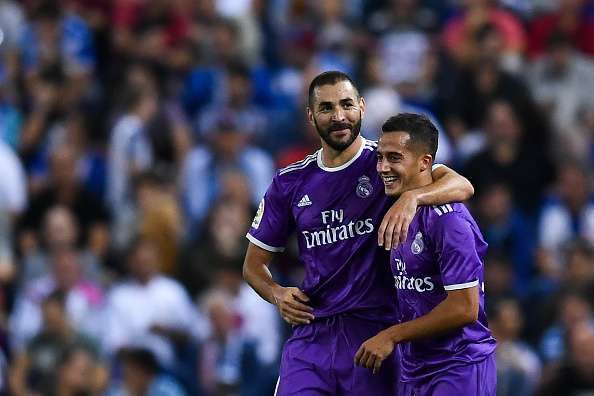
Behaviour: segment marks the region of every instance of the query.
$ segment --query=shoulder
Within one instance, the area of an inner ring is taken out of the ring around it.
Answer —
[[[320,150],[317,151],[307,156],[303,159],[295,162],[285,167],[278,170],[274,176],[271,188],[276,191],[285,194],[294,189],[296,185],[300,183],[304,180],[314,171],[318,169],[317,163]]]
[[[365,151],[367,151],[368,150],[373,152],[376,151],[378,145],[378,141],[374,140],[366,139],[368,138],[363,138],[364,150]]]
[[[436,233],[443,232],[455,229],[466,228],[465,225],[471,225],[473,222],[472,218],[468,210],[464,204],[459,202],[440,205],[423,206],[423,213],[426,225]]]

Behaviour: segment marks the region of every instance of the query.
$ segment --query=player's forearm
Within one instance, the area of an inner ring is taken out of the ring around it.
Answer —
[[[476,314],[472,308],[465,305],[461,305],[450,301],[447,298],[428,313],[416,319],[393,326],[385,331],[390,333],[390,338],[396,343],[409,341],[436,336],[452,330],[460,328],[476,320]]]
[[[447,167],[442,166],[432,171],[433,183],[410,191],[409,192],[414,194],[419,205],[435,205],[463,201],[467,200],[472,197],[474,193],[474,189],[471,183],[464,177]]]
[[[250,244],[246,256],[243,267],[243,278],[263,299],[275,305],[275,300],[273,292],[275,288],[280,287],[273,279],[267,265],[271,261],[272,255]]]

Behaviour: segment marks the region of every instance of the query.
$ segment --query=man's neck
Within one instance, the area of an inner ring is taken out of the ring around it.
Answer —
[[[326,142],[322,141],[322,161],[325,166],[331,168],[340,166],[346,163],[352,159],[357,153],[361,147],[363,143],[363,138],[359,135],[351,144],[349,147],[342,151],[338,151],[329,146]]]

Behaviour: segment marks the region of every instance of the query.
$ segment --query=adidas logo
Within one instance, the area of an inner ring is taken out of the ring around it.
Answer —
[[[302,207],[312,205],[312,203],[307,194],[302,197],[297,206],[300,207]]]

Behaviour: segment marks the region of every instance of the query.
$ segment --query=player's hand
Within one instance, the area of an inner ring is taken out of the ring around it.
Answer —
[[[283,287],[279,286],[273,290],[273,293],[275,304],[278,308],[282,318],[288,323],[292,325],[309,324],[314,319],[313,308],[308,305],[309,297],[296,287]]]
[[[387,212],[384,217],[378,231],[378,246],[384,246],[387,251],[396,247],[400,243],[404,243],[407,238],[409,226],[415,215],[418,206],[418,202],[415,192],[408,191],[403,193]]]
[[[380,370],[382,362],[394,351],[395,343],[388,334],[387,332],[383,331],[363,343],[357,352],[354,359],[355,364],[373,370],[373,375]]]

